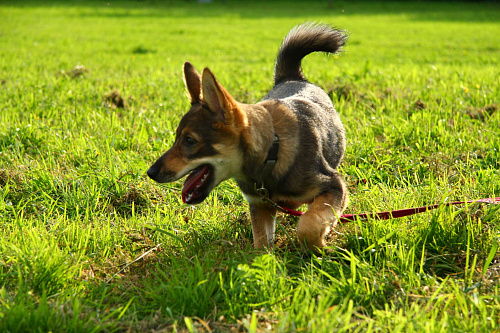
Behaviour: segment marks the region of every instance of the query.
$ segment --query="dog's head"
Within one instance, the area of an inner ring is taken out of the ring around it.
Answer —
[[[239,176],[242,168],[241,133],[248,125],[248,120],[245,113],[234,99],[220,84],[209,69],[205,68],[201,76],[190,63],[186,62],[184,66],[184,81],[191,100],[191,108],[182,118],[176,131],[176,138],[173,146],[158,159],[147,171],[148,176],[158,182],[162,183],[175,181],[188,174],[182,190],[182,198],[185,203],[196,204],[202,202],[219,183],[229,178]]]

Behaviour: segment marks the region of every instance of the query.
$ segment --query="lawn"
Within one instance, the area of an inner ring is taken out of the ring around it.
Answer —
[[[210,4],[193,1],[0,1],[0,332],[267,332],[491,332],[500,330],[500,205],[476,204],[439,208],[434,211],[399,219],[358,221],[338,226],[328,237],[329,251],[318,257],[298,250],[295,217],[278,216],[276,248],[268,251],[254,251],[247,205],[235,182],[229,180],[216,188],[205,202],[196,206],[183,205],[180,195],[182,181],[162,186],[148,179],[144,171],[174,142],[176,124],[189,107],[182,79],[182,64],[189,59],[199,70],[209,67],[234,98],[247,103],[258,102],[272,86],[274,60],[281,40],[292,27],[305,21],[322,21],[346,30],[351,34],[344,52],[337,56],[310,55],[302,62],[306,77],[328,91],[346,127],[348,146],[341,170],[349,184],[350,204],[346,213],[376,212],[444,202],[500,196],[500,6],[498,2],[282,1],[214,1]]]

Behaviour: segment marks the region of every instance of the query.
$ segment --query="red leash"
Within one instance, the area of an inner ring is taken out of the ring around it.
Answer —
[[[478,202],[485,203],[496,204],[500,203],[500,197],[493,198],[487,198],[475,200],[465,201],[452,202],[427,206],[389,211],[374,213],[352,214],[345,214],[340,217],[340,222],[343,223],[354,221],[359,218],[360,219],[367,219],[367,218],[383,220],[393,218],[397,218],[416,214],[420,213],[437,208],[441,206],[445,206],[458,205],[468,203],[474,203]],[[284,207],[274,204],[274,206],[283,212],[295,216],[301,216],[305,212],[298,211]]]

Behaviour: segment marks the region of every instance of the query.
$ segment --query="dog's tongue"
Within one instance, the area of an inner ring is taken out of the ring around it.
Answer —
[[[184,203],[189,203],[192,199],[197,197],[199,195],[198,190],[207,178],[206,176],[209,172],[209,165],[202,165],[191,172],[187,177],[184,184],[182,191],[182,199]]]

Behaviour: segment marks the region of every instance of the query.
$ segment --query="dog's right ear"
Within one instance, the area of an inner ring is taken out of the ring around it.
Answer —
[[[201,98],[201,76],[198,72],[190,62],[185,62],[184,67],[184,82],[187,90],[190,96],[190,99],[192,104],[200,102]]]

